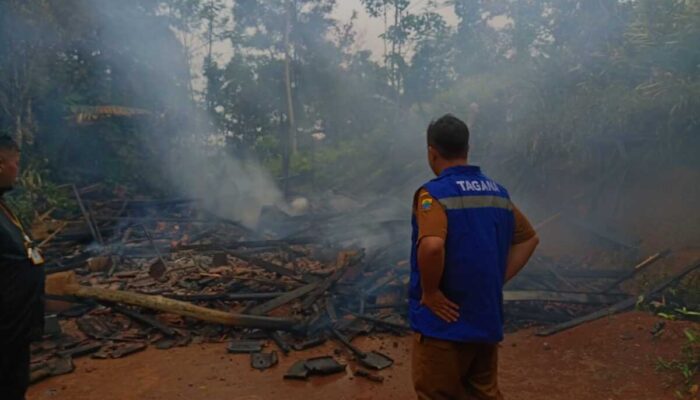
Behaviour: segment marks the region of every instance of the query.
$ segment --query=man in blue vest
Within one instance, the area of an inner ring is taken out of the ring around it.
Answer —
[[[539,241],[530,223],[511,201],[506,189],[482,173],[479,167],[468,164],[469,132],[464,122],[449,114],[430,123],[427,132],[429,166],[437,177],[424,185],[415,193],[414,202],[410,290],[409,294],[411,327],[415,332],[412,360],[412,373],[415,389],[419,399],[441,400],[480,399],[502,399],[497,382],[498,343],[503,339],[503,285],[520,271],[532,254]]]

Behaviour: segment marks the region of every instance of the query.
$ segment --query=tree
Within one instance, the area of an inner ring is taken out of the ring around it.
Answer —
[[[404,73],[405,77],[404,91],[407,102],[411,104],[430,101],[437,94],[447,89],[456,78],[454,56],[455,58],[455,49],[452,45],[451,39],[452,31],[441,16],[433,11],[426,11],[420,15],[411,15],[406,18],[406,25],[411,27],[414,37],[415,51]]]
[[[13,1],[0,2],[0,130],[5,130],[11,133],[21,145],[32,142],[37,128],[34,112],[35,100],[46,87],[45,74],[49,65],[48,61],[45,57],[46,53],[50,53],[57,44],[55,40],[58,28],[53,20],[53,10],[49,2],[39,1]]]
[[[161,13],[164,3],[147,0],[131,0],[116,5],[112,2],[99,0],[88,2],[49,2],[41,0],[22,2],[3,2],[0,11],[0,95],[2,107],[1,126],[16,135],[24,145],[25,159],[48,159],[50,163],[68,168],[49,168],[58,178],[77,177],[88,180],[118,177],[144,176],[143,164],[153,158],[146,155],[156,147],[141,139],[144,132],[157,138],[173,136],[173,132],[160,132],[154,124],[160,115],[174,115],[192,110],[188,101],[189,69],[183,57],[182,46],[173,34],[169,18]],[[141,131],[143,122],[148,122],[150,129]]]
[[[397,113],[401,106],[401,97],[406,87],[406,76],[409,72],[408,54],[417,48],[419,53],[418,60],[423,58],[425,62],[434,61],[439,61],[439,56],[430,58],[440,46],[438,42],[446,39],[448,30],[445,22],[441,15],[436,12],[437,4],[433,1],[428,2],[424,9],[413,12],[416,6],[410,7],[411,3],[409,0],[361,0],[370,16],[377,18],[383,16],[385,24],[385,31],[381,36],[385,42],[384,62],[386,67],[389,85],[393,89]],[[424,65],[412,71],[415,75],[421,76],[425,84],[435,84],[435,78],[439,72],[431,78],[427,78],[428,71],[422,70],[428,66]],[[391,15],[392,24],[387,24],[387,15]],[[390,46],[387,51],[386,42]],[[429,82],[432,78],[433,82]]]

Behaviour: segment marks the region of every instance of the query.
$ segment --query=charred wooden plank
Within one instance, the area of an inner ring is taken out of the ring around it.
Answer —
[[[140,225],[143,231],[151,246],[157,255],[158,259],[161,264],[161,268],[151,268],[148,273],[155,279],[159,279],[168,269],[168,265],[162,255],[155,243],[150,233],[145,225]]]
[[[295,280],[304,282],[309,283],[315,279],[307,277],[299,277],[295,271],[260,258],[250,256],[239,253],[229,252],[229,254],[236,258],[240,259],[247,262],[251,264],[262,268],[270,272],[276,273],[282,276],[285,276]]]
[[[605,288],[602,292],[608,292],[616,288],[620,284],[625,281],[635,276],[639,272],[657,261],[665,257],[671,253],[670,249],[666,249],[656,253],[648,257],[635,266],[631,271],[618,279]]]
[[[146,343],[138,342],[132,343],[124,343],[116,345],[112,348],[110,354],[111,358],[121,358],[144,350],[148,347]]]
[[[300,287],[259,305],[254,307],[249,310],[249,314],[256,315],[265,315],[271,311],[299,298],[315,290],[322,284],[322,280],[317,282],[311,283]]]
[[[245,354],[258,352],[262,351],[264,345],[264,341],[260,340],[232,340],[227,347],[227,351],[230,353],[241,354]]]
[[[171,294],[165,294],[164,297],[170,298],[183,301],[208,301],[221,300],[236,301],[259,300],[267,300],[276,298],[286,294],[285,292],[264,292],[262,293],[228,293],[206,294],[183,295]]]
[[[103,244],[99,239],[99,237],[95,227],[81,198],[78,190],[76,186],[72,185],[73,192],[86,223],[93,237],[94,241],[98,243]]]
[[[47,275],[55,273],[69,271],[78,268],[82,267],[91,256],[89,253],[85,252],[76,256],[68,258],[63,259],[59,262],[60,261],[54,261],[47,263],[44,267]]]
[[[76,320],[76,324],[81,331],[88,336],[93,338],[100,339],[112,337],[116,333],[115,329],[108,324],[101,318],[89,316],[85,316],[81,318]]]
[[[611,306],[588,315],[550,327],[541,330],[536,333],[539,336],[548,336],[579,325],[583,323],[588,322],[623,311],[634,306],[637,301],[637,297],[630,297]],[[642,295],[645,298],[654,294],[666,288],[700,266],[700,260],[696,260],[684,268],[676,274],[656,284]]]
[[[74,358],[79,357],[93,353],[101,349],[104,343],[100,342],[91,342],[71,349],[59,351],[57,354],[62,357],[67,357]]]
[[[111,309],[139,322],[150,326],[156,329],[164,334],[168,336],[173,336],[177,334],[176,330],[162,323],[154,318],[148,316],[138,312],[119,305],[112,305]]]
[[[346,309],[342,309],[342,311],[350,314],[358,318],[371,322],[393,328],[401,330],[409,330],[412,328],[407,324],[384,320],[383,319],[368,315],[354,312]]]
[[[118,303],[147,308],[164,312],[174,313],[183,316],[194,318],[202,321],[230,326],[266,329],[287,330],[295,326],[298,321],[288,318],[280,318],[231,313],[199,306],[189,303],[154,295],[145,295],[137,293],[84,286],[78,284],[75,275],[68,273],[51,280],[47,280],[46,289],[46,294],[65,295],[71,295],[84,298],[90,298],[114,303]]]
[[[328,339],[324,336],[313,336],[300,343],[293,344],[293,346],[296,351],[301,351],[320,346],[324,344]]]
[[[320,242],[318,238],[310,237],[300,237],[298,238],[272,240],[240,241],[216,245],[214,244],[198,244],[184,245],[179,247],[180,250],[210,250],[216,248],[222,248],[226,250],[232,250],[242,248],[275,247],[293,245],[302,245],[316,243]]]
[[[516,301],[549,301],[567,303],[594,304],[609,304],[617,302],[628,296],[626,295],[617,295],[598,293],[572,292],[547,291],[537,290],[524,290],[514,291],[510,290],[503,292],[505,302]]]
[[[272,331],[274,332],[270,333],[270,338],[275,342],[282,352],[286,355],[290,353],[292,349],[290,344],[287,341],[282,335],[281,333],[277,331]]]

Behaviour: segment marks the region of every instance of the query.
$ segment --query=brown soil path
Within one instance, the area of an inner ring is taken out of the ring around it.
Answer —
[[[28,400],[126,400],[130,399],[253,400],[283,399],[298,400],[371,400],[414,399],[410,378],[410,337],[400,338],[386,337],[357,340],[356,345],[366,349],[380,348],[396,360],[395,366],[380,373],[387,378],[382,385],[353,377],[350,373],[321,378],[315,377],[306,382],[282,380],[282,374],[298,358],[330,354],[339,346],[333,344],[282,358],[278,366],[263,372],[250,369],[248,356],[227,354],[224,344],[195,345],[164,351],[152,349],[123,359],[103,361],[86,358],[77,360],[77,372],[38,383],[30,389]],[[667,322],[664,334],[654,339],[649,332],[659,319],[653,315],[633,312],[597,321],[547,338],[536,337],[531,330],[508,335],[502,346],[501,359],[501,385],[507,400],[563,399],[598,400],[616,399],[653,400],[674,399],[674,390],[679,387],[680,380],[675,374],[655,372],[657,358],[673,359],[678,357],[683,341],[683,329],[696,325],[688,322]]]

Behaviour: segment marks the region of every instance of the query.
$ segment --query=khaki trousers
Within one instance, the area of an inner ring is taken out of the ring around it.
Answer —
[[[413,341],[412,360],[412,376],[418,400],[502,400],[503,396],[499,391],[497,382],[498,344],[472,343],[462,343],[441,340],[430,338],[415,332]]]

